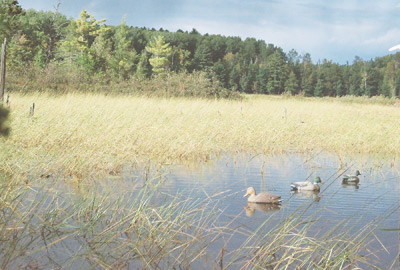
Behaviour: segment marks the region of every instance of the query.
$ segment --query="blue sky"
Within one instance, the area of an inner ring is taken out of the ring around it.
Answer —
[[[328,59],[341,64],[352,63],[356,55],[367,61],[368,60],[389,54],[388,48],[400,43],[400,0],[320,0],[246,0],[138,0],[61,0],[60,12],[70,17],[77,18],[81,10],[85,9],[97,19],[107,19],[107,24],[116,25],[120,24],[124,14],[128,25],[133,26],[153,28],[161,28],[173,31],[180,29],[189,31],[193,28],[197,29],[201,34],[219,34],[227,36],[254,37],[283,48],[285,52],[294,49],[301,54],[310,53],[313,61]],[[59,0],[18,0],[24,9],[32,8],[36,10],[53,10]]]

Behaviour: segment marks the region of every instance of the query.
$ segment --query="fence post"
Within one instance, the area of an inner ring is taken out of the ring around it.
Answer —
[[[0,102],[2,103],[4,99],[5,78],[6,72],[6,39],[5,37],[4,42],[2,45],[1,53],[0,72]]]

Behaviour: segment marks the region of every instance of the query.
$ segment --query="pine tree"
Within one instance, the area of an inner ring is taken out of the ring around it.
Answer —
[[[317,82],[314,89],[314,96],[318,97],[322,97],[324,92],[325,92],[325,88],[323,79],[321,78],[320,77],[317,81]]]
[[[169,43],[166,43],[163,36],[162,35],[158,35],[151,41],[150,42],[148,46],[146,46],[146,51],[152,54],[152,55],[149,61],[152,67],[153,72],[157,75],[159,75],[166,72],[170,63],[169,58],[172,54],[172,50]]]
[[[285,92],[289,93],[293,95],[297,94],[299,89],[299,86],[298,81],[294,72],[292,71],[291,71],[288,78],[285,82]]]
[[[115,47],[113,54],[111,58],[110,65],[114,72],[114,74],[122,79],[128,79],[133,70],[134,65],[137,58],[136,51],[130,47],[131,42],[128,39],[128,28],[126,25],[126,20],[124,16],[122,23],[117,27],[114,37],[114,41]]]

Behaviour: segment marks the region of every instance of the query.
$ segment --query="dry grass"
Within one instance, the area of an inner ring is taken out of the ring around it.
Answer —
[[[269,153],[323,151],[334,152],[340,155],[365,154],[374,154],[396,156],[400,154],[400,109],[394,106],[378,104],[365,104],[362,99],[326,99],[285,97],[249,96],[240,101],[173,98],[169,99],[128,96],[107,96],[99,94],[71,94],[60,96],[50,96],[46,94],[19,95],[11,94],[11,136],[7,139],[0,139],[1,158],[0,170],[9,174],[41,174],[74,175],[80,177],[85,177],[102,174],[117,173],[123,168],[149,161],[160,163],[176,163],[207,160],[216,155],[227,152],[256,152]],[[33,101],[36,105],[35,116],[29,117],[29,108]]]

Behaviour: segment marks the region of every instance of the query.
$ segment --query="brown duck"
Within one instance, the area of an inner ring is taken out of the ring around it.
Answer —
[[[280,204],[282,200],[281,201],[281,196],[276,195],[266,192],[262,192],[258,194],[256,194],[256,192],[254,188],[253,187],[249,187],[246,192],[246,193],[243,197],[250,195],[248,198],[248,202],[251,203],[255,203],[274,204]]]

